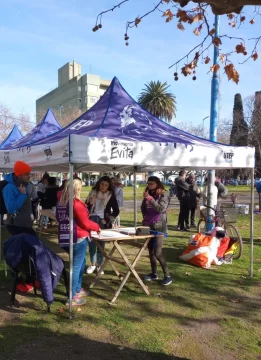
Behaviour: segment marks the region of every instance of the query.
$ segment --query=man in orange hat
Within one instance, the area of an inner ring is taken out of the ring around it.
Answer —
[[[7,183],[3,190],[3,196],[4,200],[7,210],[7,218],[6,222],[7,228],[11,235],[16,235],[22,233],[27,233],[35,235],[35,232],[33,228],[34,216],[33,218],[31,198],[28,192],[28,186],[30,179],[31,167],[23,161],[17,161],[14,166],[14,170],[13,173],[7,174],[4,179],[5,179]]]

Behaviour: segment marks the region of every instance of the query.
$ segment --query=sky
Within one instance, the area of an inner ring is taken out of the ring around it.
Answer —
[[[182,122],[191,122],[195,124],[202,124],[202,119],[210,114],[211,73],[208,65],[200,64],[196,74],[197,80],[193,82],[191,78],[180,75],[178,81],[174,81],[175,68],[169,69],[170,65],[184,56],[203,39],[203,34],[197,37],[193,33],[194,26],[185,25],[186,31],[178,31],[176,20],[167,24],[158,11],[143,20],[138,27],[130,30],[129,46],[125,45],[124,37],[126,21],[134,19],[150,10],[155,2],[151,0],[131,0],[120,8],[103,16],[103,28],[95,33],[92,32],[97,14],[117,4],[119,0],[35,0],[31,2],[27,0],[0,0],[0,47],[1,51],[0,64],[0,102],[17,112],[22,110],[30,114],[33,121],[35,117],[35,102],[37,98],[57,87],[58,77],[57,70],[66,63],[75,60],[82,65],[82,74],[88,73],[97,74],[106,79],[112,79],[115,75],[132,97],[137,98],[145,83],[154,80],[168,83],[177,100],[177,115],[171,125]],[[220,118],[231,118],[233,107],[234,95],[239,92],[243,98],[252,95],[257,91],[261,90],[260,59],[255,62],[251,59],[241,66],[237,63],[245,59],[244,55],[239,55],[234,58],[234,64],[240,75],[240,81],[238,85],[228,80],[221,70],[220,75]],[[221,33],[246,39],[258,37],[261,19],[257,19],[257,25],[250,25],[249,21],[253,16],[253,8],[245,8],[246,24],[237,29],[229,27],[226,16],[221,18]],[[231,50],[241,41],[224,39],[221,46],[223,51]],[[253,39],[245,43],[250,55],[254,43]],[[213,47],[205,54],[212,58]],[[209,14],[210,23],[214,22],[214,16]],[[178,73],[185,62],[184,59],[178,68]]]

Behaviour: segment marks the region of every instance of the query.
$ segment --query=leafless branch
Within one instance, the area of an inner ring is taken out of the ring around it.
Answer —
[[[248,41],[252,40],[256,40],[255,45],[250,56],[244,61],[239,63],[239,64],[243,64],[247,62],[253,55],[256,51],[257,50],[257,46],[260,40],[261,40],[261,36],[257,37],[259,38],[252,38],[248,39]]]
[[[113,11],[117,8],[120,8],[121,5],[129,1],[130,0],[124,0],[122,1],[118,4],[107,10],[102,12],[99,14],[98,15],[96,21],[96,25],[97,27],[98,23],[101,23],[102,15],[109,12]]]

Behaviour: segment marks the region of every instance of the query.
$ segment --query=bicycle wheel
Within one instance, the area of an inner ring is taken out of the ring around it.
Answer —
[[[236,249],[234,254],[233,259],[238,259],[242,256],[243,252],[243,243],[242,238],[238,230],[234,225],[230,224],[226,224],[225,227],[225,229],[227,233],[228,237],[237,239],[238,245]]]
[[[203,233],[203,235],[206,231],[206,223],[204,219],[202,218],[200,219],[199,220],[197,226],[198,233]]]

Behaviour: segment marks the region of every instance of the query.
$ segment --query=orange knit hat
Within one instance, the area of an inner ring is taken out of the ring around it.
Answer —
[[[14,173],[16,176],[20,176],[24,174],[32,172],[31,171],[31,167],[26,163],[22,161],[17,161],[14,166]]]

